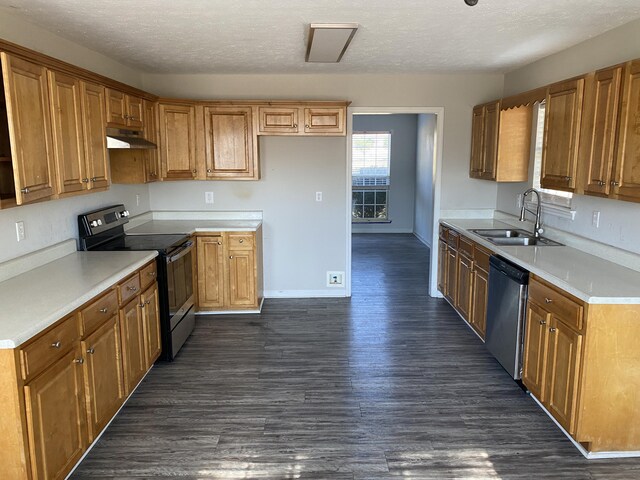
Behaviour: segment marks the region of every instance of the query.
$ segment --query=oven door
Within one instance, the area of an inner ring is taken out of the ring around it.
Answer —
[[[193,266],[194,242],[189,240],[166,256],[167,288],[168,298],[170,331],[173,331],[188,311],[193,307],[194,301],[194,274]]]

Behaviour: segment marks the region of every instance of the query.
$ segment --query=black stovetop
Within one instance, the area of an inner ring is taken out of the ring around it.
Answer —
[[[155,234],[151,235],[122,235],[112,240],[92,248],[92,250],[105,250],[109,251],[114,250],[142,251],[147,250],[156,250],[160,253],[166,253],[174,248],[179,246],[186,241],[189,237],[183,234]]]

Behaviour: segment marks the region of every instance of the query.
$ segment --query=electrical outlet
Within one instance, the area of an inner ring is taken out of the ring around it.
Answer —
[[[341,287],[343,286],[344,272],[334,271],[328,271],[327,274],[327,286],[330,287]]]
[[[599,228],[600,220],[600,211],[593,211],[592,216],[592,226],[596,228]]]
[[[205,192],[205,203],[208,204],[213,204],[214,202],[214,193],[212,192]]]
[[[316,196],[315,198],[316,202],[322,202],[323,196],[322,192],[316,192]]]
[[[23,220],[22,221],[16,222],[16,233],[17,241],[19,242],[23,240],[25,240],[25,229]]]

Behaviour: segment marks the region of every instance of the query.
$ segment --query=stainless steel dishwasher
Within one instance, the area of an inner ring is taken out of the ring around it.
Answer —
[[[521,379],[522,363],[523,338],[526,319],[526,307],[529,272],[498,256],[491,256],[490,263],[485,343],[487,348],[511,376],[517,380]]]

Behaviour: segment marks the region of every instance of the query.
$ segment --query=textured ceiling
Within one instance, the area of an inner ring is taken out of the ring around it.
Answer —
[[[103,0],[0,0],[0,15],[5,12],[21,16],[28,21],[142,71],[160,73],[355,73],[506,72],[568,47],[640,17],[640,0],[482,0],[474,7],[467,7],[463,0]],[[307,25],[311,23],[358,22],[361,26],[340,64],[308,64],[304,63]]]

